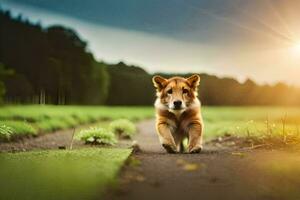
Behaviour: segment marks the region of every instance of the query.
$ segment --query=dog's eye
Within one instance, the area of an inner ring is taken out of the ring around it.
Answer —
[[[188,92],[188,90],[187,89],[183,89],[183,94],[187,94]]]
[[[166,92],[169,94],[172,94],[172,89],[170,89]]]

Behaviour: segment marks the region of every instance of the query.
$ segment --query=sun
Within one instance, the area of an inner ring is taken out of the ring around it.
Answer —
[[[292,50],[294,54],[300,56],[300,41],[297,42],[293,45]]]

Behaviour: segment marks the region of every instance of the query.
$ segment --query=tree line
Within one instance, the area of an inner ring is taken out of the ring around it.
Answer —
[[[109,105],[153,105],[155,94],[151,79],[153,75],[138,66],[130,66],[122,62],[114,64],[96,61],[91,52],[87,51],[87,43],[80,38],[74,30],[60,26],[42,27],[38,24],[33,24],[21,16],[13,18],[8,10],[0,12],[0,102],[11,103],[69,104],[96,105],[104,104]],[[199,88],[200,98],[204,105],[300,105],[300,89],[280,83],[273,85],[259,85],[251,80],[241,83],[232,78],[220,78],[216,76],[201,73],[201,83]],[[159,74],[168,78],[174,74]],[[188,77],[190,74],[175,74]]]
[[[6,86],[5,100],[12,103],[41,103],[64,104],[99,104],[104,103],[107,92],[108,75],[103,65],[95,60],[92,54],[86,50],[87,46],[86,42],[80,39],[74,30],[59,26],[52,26],[48,28],[43,28],[38,24],[32,24],[26,19],[24,19],[20,16],[16,18],[12,18],[9,11],[0,11],[0,61],[5,69],[12,69],[14,73],[4,78],[5,88]]]

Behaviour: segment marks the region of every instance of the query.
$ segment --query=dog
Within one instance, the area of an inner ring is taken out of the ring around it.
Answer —
[[[200,153],[203,148],[202,143],[204,125],[201,113],[201,104],[198,98],[198,88],[200,81],[200,75],[194,74],[188,78],[178,77],[174,77],[167,79],[161,76],[157,75],[152,78],[153,83],[156,90],[156,99],[154,104],[156,113],[156,130],[161,144],[168,153],[173,153],[184,152],[183,139],[188,138],[188,147],[187,151],[190,153]]]

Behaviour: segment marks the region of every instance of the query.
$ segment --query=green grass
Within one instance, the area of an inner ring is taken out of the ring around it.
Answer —
[[[50,132],[62,129],[65,129],[75,127],[81,124],[85,124],[82,122],[80,122],[71,116],[67,116],[63,117],[51,118],[35,122],[36,123],[32,123],[36,128],[42,132]],[[89,123],[89,121],[88,121],[84,123]]]
[[[132,138],[132,136],[137,132],[135,124],[130,121],[131,120],[125,119],[120,119],[112,121],[109,125],[109,129],[115,134],[124,138]]]
[[[9,121],[15,121],[29,124],[39,132],[49,132],[61,129],[71,128],[83,124],[93,123],[100,120],[109,121],[121,118],[125,118],[133,121],[148,118],[154,117],[154,111],[153,107],[119,107],[97,106],[52,106],[48,105],[44,106],[34,105],[23,106],[8,106],[0,107],[0,121],[4,122]],[[284,121],[286,134],[292,133],[296,135],[300,126],[300,108],[292,107],[211,107],[202,107],[203,115],[205,123],[205,139],[209,140],[217,136],[221,136],[227,133],[243,136],[252,135],[262,135],[271,132],[274,134],[281,134],[283,127],[282,119]]]
[[[76,199],[80,200],[85,199],[98,199],[107,185],[112,186],[117,184],[115,178],[121,166],[131,153],[131,149],[101,148],[87,148],[89,149],[73,150],[42,151],[18,153],[4,153],[0,154],[0,199],[21,199],[25,200],[40,199],[46,200],[49,199],[72,199]]]
[[[154,117],[154,111],[152,107],[118,107],[96,106],[73,106],[33,105],[15,105],[13,106],[6,106],[0,107],[0,120],[5,127],[5,128],[0,129],[0,137],[8,139],[15,136],[30,135],[46,132],[51,132],[57,130],[71,128],[84,124],[93,123],[97,121],[116,120],[114,119],[125,118],[133,121]],[[10,137],[8,137],[7,131],[7,127],[13,129],[13,133],[10,133]]]
[[[28,123],[20,121],[13,121],[7,120],[9,121],[0,121],[0,127],[3,127],[1,128],[0,129],[0,139],[4,140],[8,140],[15,139],[19,137],[21,137],[25,135],[29,136],[30,135],[37,135],[38,131],[36,131],[38,130]]]
[[[117,140],[115,134],[110,130],[106,128],[100,127],[89,127],[91,128],[81,130],[81,131],[77,133],[76,132],[75,139],[84,141],[87,144],[96,144],[113,145],[117,143]]]
[[[76,120],[81,123],[92,122],[101,119],[106,119],[111,120],[121,118],[126,118],[132,120],[137,120],[154,116],[152,107],[119,107],[97,106],[60,106],[46,105],[42,106],[38,105],[20,105],[18,106],[14,105],[12,106],[8,106],[0,107],[0,119],[25,120],[31,122],[44,121],[42,120],[53,118],[61,118],[72,117]]]
[[[277,121],[286,115],[287,117],[287,121],[292,122],[300,122],[300,107],[275,107],[271,106],[243,107],[214,107],[203,107],[202,109],[204,117],[206,121],[224,121],[222,120],[229,121],[227,120],[234,121],[248,121],[252,120],[265,121],[269,116],[269,119]]]
[[[0,124],[0,141],[3,140],[8,140],[10,139],[12,134],[13,134],[13,129],[7,125],[5,124]]]
[[[268,136],[281,137],[292,135],[294,136],[299,134],[300,122],[300,108],[292,107],[285,108],[281,107],[203,107],[203,115],[205,123],[205,139],[209,140],[222,135],[226,134],[230,134],[238,136],[247,137],[249,136],[254,137]]]

